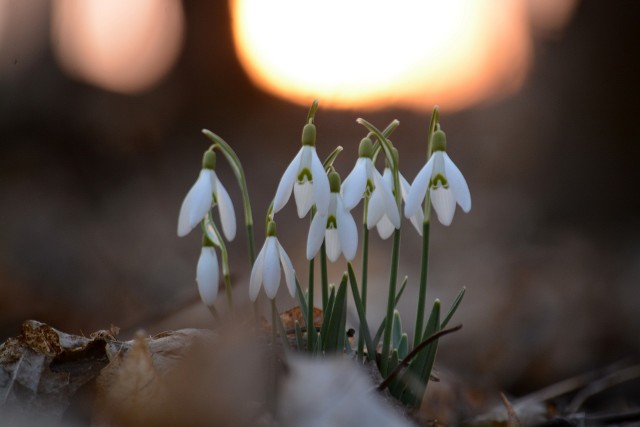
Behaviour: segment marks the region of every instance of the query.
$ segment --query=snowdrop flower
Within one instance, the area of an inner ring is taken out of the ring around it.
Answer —
[[[350,261],[355,257],[358,241],[358,237],[356,224],[352,216],[345,207],[340,192],[340,180],[339,175],[335,172],[331,172],[329,179],[331,192],[330,194],[328,210],[324,213],[318,211],[312,221],[308,235],[307,248],[307,259],[312,260],[319,251],[323,241],[325,241],[327,257],[334,263],[337,259],[342,252],[345,258]]]
[[[342,185],[342,195],[345,208],[350,211],[357,205],[362,198],[365,192],[371,192],[374,186],[374,182],[373,174],[375,169],[372,161],[373,151],[373,144],[370,138],[366,137],[361,140],[359,147],[359,156],[353,169],[345,179]]]
[[[329,205],[329,185],[327,176],[323,166],[317,154],[315,146],[316,130],[312,122],[304,125],[302,136],[302,147],[285,171],[279,183],[274,200],[273,212],[276,213],[283,208],[289,199],[293,190],[296,203],[298,216],[302,219],[308,212],[315,203],[318,212],[326,213]]]
[[[392,189],[394,188],[393,175],[391,170],[387,165],[380,179],[380,183],[376,185],[370,199],[367,214],[367,220],[368,228],[370,229],[376,226],[378,233],[382,239],[386,239],[392,235],[394,229],[400,229],[400,214]],[[403,197],[404,199],[405,185],[409,188],[409,185],[401,174],[399,176],[401,184]]]
[[[252,301],[256,300],[261,286],[263,283],[265,292],[268,298],[273,300],[276,296],[281,279],[281,266],[284,271],[285,279],[290,295],[295,298],[296,286],[296,281],[294,268],[290,259],[282,247],[276,235],[276,222],[270,221],[267,227],[267,236],[264,244],[255,261],[251,272],[249,293]]]
[[[424,219],[424,214],[423,209],[417,209],[415,213],[409,218],[411,223],[417,231],[420,236],[422,236],[423,229],[422,226]],[[406,204],[407,199],[411,186],[401,173],[399,175],[401,187],[401,195],[403,200]],[[391,172],[389,169],[388,173],[390,178],[389,178],[392,182]],[[385,170],[385,174],[388,172]]]
[[[177,233],[179,237],[185,236],[196,226],[203,220],[211,208],[213,203],[217,203],[222,227],[225,236],[230,242],[235,237],[236,231],[236,220],[233,205],[230,196],[222,184],[218,179],[214,170],[216,159],[215,153],[211,150],[205,152],[203,159],[203,167],[197,180],[191,188],[185,198],[182,204],[179,215]]]
[[[418,174],[411,185],[405,206],[405,216],[409,218],[417,214],[417,211],[422,209],[422,202],[429,188],[430,199],[439,220],[443,225],[447,226],[451,224],[455,212],[456,202],[466,213],[471,209],[471,200],[468,186],[462,174],[446,153],[446,137],[443,131],[438,130],[433,135],[433,153],[428,161]]]
[[[197,265],[196,281],[198,286],[198,291],[203,302],[209,307],[213,306],[218,293],[219,275],[219,267],[217,257],[214,248],[213,243],[205,237],[200,256]]]

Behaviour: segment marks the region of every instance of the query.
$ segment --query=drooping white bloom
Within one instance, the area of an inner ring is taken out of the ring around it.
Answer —
[[[376,227],[381,238],[386,239],[393,233],[394,229],[400,229],[400,214],[393,192],[394,185],[392,172],[390,168],[386,167],[382,176],[380,176],[379,172],[375,171],[374,177],[376,182],[375,187],[370,199],[367,214],[367,224],[369,229]],[[401,182],[404,178],[400,175]]]
[[[443,131],[438,131],[433,134],[434,142],[434,151],[430,158],[420,171],[412,183],[405,205],[405,216],[409,218],[417,214],[417,211],[422,209],[422,202],[429,188],[430,199],[439,220],[442,224],[447,226],[451,224],[455,212],[456,202],[466,213],[471,209],[471,199],[468,186],[462,174],[446,153],[446,140]]]
[[[319,251],[323,241],[325,242],[326,252],[328,258],[334,263],[343,252],[345,259],[350,261],[354,258],[357,250],[358,239],[357,226],[350,212],[345,208],[340,190],[340,181],[338,175],[333,171],[330,178],[332,182],[328,209],[326,213],[318,212],[313,218],[308,235],[306,256],[309,260],[313,259]]]
[[[251,300],[255,302],[262,284],[266,294],[269,299],[274,299],[277,293],[281,279],[281,265],[284,272],[286,285],[292,297],[295,297],[296,287],[295,280],[295,272],[291,261],[279,242],[275,234],[275,225],[272,221],[270,224],[274,224],[272,230],[268,232],[265,242],[256,259],[253,266],[250,278],[250,286],[249,291]]]
[[[369,183],[373,188],[373,174],[374,166],[371,158],[365,157],[359,157],[353,169],[345,179],[342,185],[342,194],[344,205],[347,210],[351,210],[359,203],[366,191]]]
[[[234,239],[236,232],[236,220],[232,201],[228,193],[218,178],[214,170],[215,164],[215,154],[210,150],[205,153],[205,157],[203,161],[203,168],[200,172],[198,179],[188,192],[182,204],[179,215],[177,233],[180,238],[188,234],[202,221],[209,211],[214,203],[218,206],[221,224],[225,237],[230,241]]]
[[[219,267],[217,257],[213,246],[202,246],[201,253],[197,265],[196,281],[198,286],[198,291],[203,302],[208,306],[213,306],[218,293],[219,275]]]
[[[276,213],[283,208],[289,199],[293,190],[296,203],[298,216],[302,219],[314,204],[319,212],[326,212],[329,204],[329,184],[325,170],[317,154],[315,146],[315,127],[312,123],[304,126],[302,146],[300,150],[286,169],[279,183],[274,200],[273,212]]]
[[[422,226],[424,219],[424,213],[422,209],[418,209],[409,219],[412,224],[419,234],[421,236],[423,230]],[[400,182],[402,190],[401,193],[402,198],[405,203],[407,199],[411,186],[402,174],[399,174]],[[391,172],[389,170],[389,175]],[[385,169],[385,173],[387,172]]]
[[[349,211],[355,207],[363,197],[367,191],[372,191],[374,187],[374,175],[375,168],[373,164],[373,143],[369,137],[365,137],[360,141],[358,152],[359,156],[353,169],[345,179],[342,185],[342,194],[345,207]]]

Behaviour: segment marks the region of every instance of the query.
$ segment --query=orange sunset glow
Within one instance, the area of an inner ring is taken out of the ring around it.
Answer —
[[[72,76],[112,91],[124,93],[137,93],[145,90],[160,80],[173,65],[181,48],[184,29],[184,17],[180,0],[55,0],[52,4],[52,45],[60,66]]]
[[[232,14],[234,38],[240,61],[252,80],[260,87],[288,100],[305,105],[312,98],[322,98],[323,105],[341,108],[378,108],[392,106],[423,109],[435,102],[448,109],[459,109],[485,99],[510,93],[520,87],[532,60],[532,49],[529,31],[531,6],[527,0],[491,0],[479,2],[474,0],[437,1],[431,0],[389,2],[360,0],[328,0],[320,3],[307,0],[232,0]],[[545,2],[546,8],[554,8],[553,2]],[[558,1],[558,7],[568,1]]]

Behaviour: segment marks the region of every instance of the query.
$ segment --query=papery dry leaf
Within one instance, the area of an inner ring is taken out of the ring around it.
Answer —
[[[146,417],[146,411],[141,410],[147,405],[157,399],[162,400],[166,394],[166,387],[163,383],[154,365],[149,348],[143,335],[138,335],[131,346],[124,344],[112,358],[108,366],[103,369],[97,381],[100,411],[99,418],[103,420],[118,420],[122,418],[133,421],[140,425],[144,425],[144,421]]]
[[[146,339],[141,332],[133,341],[107,343],[106,350],[110,363],[102,371],[97,379],[98,393],[96,415],[93,426],[158,425],[159,412],[167,401],[170,387],[165,379],[168,374],[175,370],[187,350],[196,339],[206,337],[210,338],[215,335],[209,331],[193,329],[186,329],[180,331],[163,333]]]
[[[30,320],[23,323],[21,336],[9,339],[0,346],[0,410],[14,417],[22,418],[26,416],[46,419],[48,424],[55,424],[62,418],[70,404],[70,401],[78,390],[97,375],[100,369],[106,365],[107,359],[104,350],[105,341],[66,334],[40,322]],[[10,422],[5,414],[5,422]]]

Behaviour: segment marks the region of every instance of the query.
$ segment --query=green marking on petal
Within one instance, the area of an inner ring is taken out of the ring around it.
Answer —
[[[442,187],[446,189],[450,187],[449,186],[447,179],[441,174],[436,174],[431,180],[430,186],[431,188],[435,188]]]
[[[331,215],[329,215],[327,220],[327,224],[326,228],[329,229],[336,229],[337,227],[337,222],[335,216]]]
[[[366,195],[369,196],[371,195],[374,189],[374,186],[371,180],[368,179],[367,181],[366,188]]]
[[[303,184],[301,183],[308,182],[312,182],[312,175],[311,171],[307,168],[303,168],[300,172],[297,178],[298,183]]]

